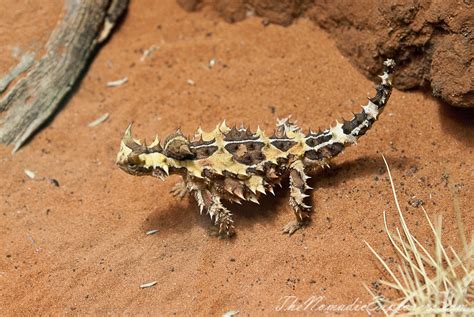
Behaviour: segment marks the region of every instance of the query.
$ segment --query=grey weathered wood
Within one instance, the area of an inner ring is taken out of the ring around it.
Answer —
[[[33,52],[29,52],[22,55],[20,62],[7,73],[4,77],[0,79],[0,93],[4,92],[13,80],[19,76],[21,74],[26,71],[33,65],[34,61],[35,53]]]
[[[31,66],[29,73],[15,84],[3,97],[0,101],[0,143],[9,144],[14,144],[13,152],[19,149],[24,143],[55,111],[79,79],[94,51],[108,36],[113,27],[124,12],[128,4],[128,0],[65,0],[65,11],[63,19],[52,33],[46,45],[46,52],[42,58]]]

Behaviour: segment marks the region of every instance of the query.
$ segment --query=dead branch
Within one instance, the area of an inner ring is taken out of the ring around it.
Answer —
[[[2,115],[0,123],[0,143],[9,144],[14,144],[13,152],[19,149],[32,134],[56,111],[72,88],[80,78],[89,60],[93,55],[99,44],[105,40],[128,5],[128,0],[65,0],[65,11],[63,19],[52,33],[46,45],[46,53],[41,59],[33,64],[29,73],[15,84],[3,97],[0,101],[0,114]],[[18,76],[18,66],[7,76]]]

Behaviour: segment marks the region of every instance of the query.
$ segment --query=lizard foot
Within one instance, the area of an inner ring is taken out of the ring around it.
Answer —
[[[302,221],[295,220],[291,221],[287,224],[284,227],[282,231],[283,234],[287,234],[290,236],[295,232],[300,229],[307,225],[310,222],[306,221]]]

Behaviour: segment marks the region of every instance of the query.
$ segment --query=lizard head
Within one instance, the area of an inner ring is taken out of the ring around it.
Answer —
[[[132,137],[132,124],[130,124],[126,130],[121,141],[120,149],[117,155],[116,164],[124,171],[132,175],[141,176],[147,175],[156,177],[163,179],[171,173],[178,170],[181,165],[177,162],[192,159],[196,156],[190,149],[188,139],[178,130],[166,138],[162,147],[157,137],[150,145],[144,144]]]
[[[132,124],[130,124],[125,131],[120,144],[120,149],[117,155],[116,164],[124,171],[132,175],[140,176],[147,175],[158,177],[162,179],[169,174],[169,166],[158,138],[149,145],[143,144],[138,140],[134,139],[132,136]]]

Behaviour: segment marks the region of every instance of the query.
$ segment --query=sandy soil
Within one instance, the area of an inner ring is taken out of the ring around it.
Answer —
[[[237,236],[231,240],[221,240],[208,235],[209,221],[206,216],[199,216],[195,202],[175,199],[167,193],[179,179],[172,178],[163,183],[151,178],[131,177],[113,165],[121,134],[130,121],[135,121],[135,136],[151,140],[156,132],[162,137],[179,127],[190,135],[199,125],[209,130],[224,118],[230,123],[246,123],[272,130],[277,117],[293,116],[304,127],[326,127],[342,116],[349,117],[373,90],[373,84],[354,69],[340,54],[327,34],[308,21],[300,20],[288,28],[272,25],[264,27],[258,17],[230,25],[208,10],[192,14],[183,11],[172,0],[160,1],[133,1],[124,23],[98,55],[73,98],[45,129],[14,156],[10,148],[0,147],[0,315],[67,314],[183,314],[198,313],[216,316],[230,310],[239,310],[242,315],[273,314],[282,296],[296,296],[303,300],[311,296],[322,296],[325,304],[367,303],[371,298],[361,284],[377,287],[373,283],[385,275],[365,244],[365,240],[389,258],[394,254],[383,232],[382,212],[387,211],[390,225],[396,223],[396,213],[381,155],[385,154],[392,168],[402,207],[413,230],[423,242],[430,242],[421,209],[413,207],[407,202],[413,197],[420,198],[431,216],[440,213],[444,216],[445,242],[459,246],[449,183],[457,188],[466,229],[473,230],[472,203],[474,123],[472,113],[451,109],[425,94],[394,92],[385,112],[373,129],[353,147],[336,159],[331,169],[318,174],[312,179],[314,212],[312,225],[290,237],[281,234],[281,229],[293,216],[287,202],[289,193],[284,189],[277,192],[277,198],[264,199],[261,205],[230,206],[235,213]],[[0,38],[2,42],[0,75],[16,64],[10,49],[17,46],[24,50],[44,42],[61,13],[61,1],[56,1],[34,10],[19,2],[8,1],[15,13],[0,13]],[[105,113],[111,114],[107,121],[93,128],[87,124]],[[106,82],[126,77],[129,81],[120,87],[108,88]],[[142,61],[143,52],[154,45],[160,48]],[[153,288],[140,289],[140,284],[157,281]],[[32,180],[25,175],[24,169],[34,171],[37,177]],[[207,65],[211,59],[218,61],[211,70]],[[144,234],[151,229],[159,230],[154,236]],[[47,178],[58,180],[59,187],[53,185]]]

